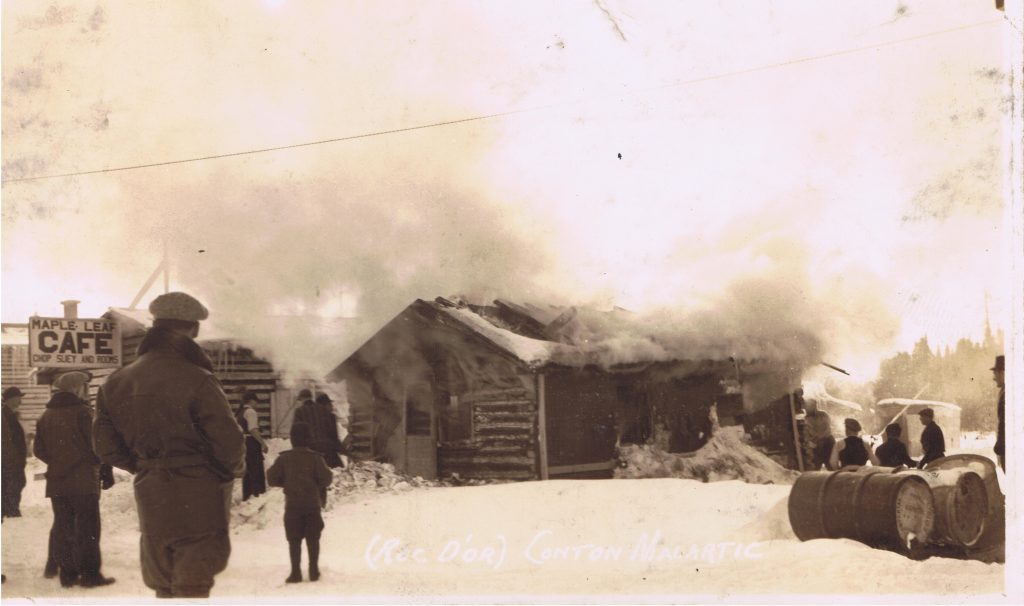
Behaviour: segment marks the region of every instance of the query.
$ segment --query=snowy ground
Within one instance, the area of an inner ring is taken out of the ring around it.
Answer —
[[[400,483],[372,472],[341,477],[328,507],[321,562],[324,575],[320,582],[286,586],[287,550],[282,524],[283,498],[279,490],[235,507],[233,518],[233,553],[228,569],[218,577],[212,596],[215,600],[303,600],[368,601],[379,595],[426,600],[444,595],[459,600],[522,596],[615,595],[647,600],[682,594],[711,600],[746,594],[948,594],[996,597],[1003,589],[1004,566],[938,558],[916,562],[848,540],[797,541],[790,530],[785,503],[791,486],[783,484],[750,484],[733,480],[708,483],[680,478],[556,481],[449,487]],[[102,498],[104,573],[117,578],[117,584],[101,589],[62,589],[57,581],[42,579],[51,514],[41,481],[30,481],[22,500],[24,517],[3,523],[3,598],[96,599],[111,597],[150,599],[139,572],[137,522],[129,477],[124,475]],[[991,442],[984,436],[964,442],[964,446],[984,448]],[[38,462],[31,460],[29,474],[43,471]]]

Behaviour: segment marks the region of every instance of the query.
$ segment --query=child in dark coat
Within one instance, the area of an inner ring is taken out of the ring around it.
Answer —
[[[268,485],[284,488],[286,502],[284,522],[291,564],[291,573],[285,583],[302,582],[301,565],[301,540],[306,539],[309,562],[309,581],[317,581],[320,576],[318,565],[319,543],[324,524],[320,511],[325,505],[326,489],[332,481],[332,475],[321,454],[310,449],[310,428],[306,423],[295,422],[291,430],[292,449],[281,453],[267,472]]]

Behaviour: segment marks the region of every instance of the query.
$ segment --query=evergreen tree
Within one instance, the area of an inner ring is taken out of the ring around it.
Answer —
[[[996,427],[996,399],[998,394],[989,369],[995,357],[1003,353],[1003,333],[993,334],[987,324],[983,343],[976,343],[966,338],[960,339],[952,351],[947,345],[940,355],[933,354],[925,336],[921,338],[910,353],[902,352],[881,362],[879,376],[874,385],[873,394],[876,399],[893,398],[911,398],[924,388],[921,398],[957,403],[961,408],[961,429],[971,431],[994,431]]]

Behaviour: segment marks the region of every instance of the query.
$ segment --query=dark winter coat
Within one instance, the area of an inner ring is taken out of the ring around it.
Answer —
[[[945,445],[943,432],[939,426],[933,421],[926,425],[921,434],[921,445],[924,454],[918,466],[924,468],[928,463],[944,456]]]
[[[44,412],[37,422],[33,450],[36,457],[47,464],[46,479],[46,497],[57,497],[99,494],[99,472],[100,462],[92,447],[92,416],[88,403],[70,392],[56,392],[48,403]]]
[[[997,439],[994,448],[994,452],[998,455],[1005,456],[1005,387],[999,388],[999,395],[997,407],[998,422]]]
[[[319,509],[325,504],[323,500],[325,490],[331,484],[332,474],[320,453],[306,448],[299,447],[281,453],[267,472],[267,479],[270,486],[283,487],[286,499],[286,509]]]
[[[244,474],[244,447],[243,436],[209,360],[198,345],[186,336],[154,327],[139,346],[139,359],[110,376],[99,392],[94,430],[95,449],[101,460],[135,474],[134,485],[141,533],[165,537],[183,537],[220,531],[228,528],[230,501],[233,479]]]
[[[916,467],[917,463],[909,455],[905,444],[897,438],[889,438],[885,443],[878,447],[875,453],[881,465],[889,467],[897,467],[901,465],[905,465],[909,467]]]
[[[6,474],[12,474],[23,473],[26,464],[27,446],[24,430],[14,410],[6,405],[2,405],[2,471]]]
[[[336,417],[329,406],[308,400],[297,409],[294,418],[294,422],[303,422],[310,426],[310,448],[322,453],[335,453],[342,448],[338,434]]]
[[[862,438],[858,436],[850,436],[845,439],[845,445],[839,454],[840,466],[843,467],[850,465],[857,465],[859,466],[866,465],[869,459],[868,453]]]
[[[828,435],[819,439],[814,449],[812,468],[814,471],[819,470],[823,467],[830,470],[830,457],[836,442],[834,436]]]

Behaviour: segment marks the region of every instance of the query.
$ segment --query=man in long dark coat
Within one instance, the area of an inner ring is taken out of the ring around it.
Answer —
[[[34,444],[34,455],[46,464],[46,495],[51,501],[54,518],[54,528],[51,532],[55,549],[54,556],[60,568],[60,582],[62,586],[98,587],[111,584],[115,580],[101,575],[100,530],[100,462],[92,447],[92,415],[85,397],[88,392],[89,374],[82,372],[69,372],[61,375],[53,384],[57,389],[37,423]]]
[[[997,408],[998,421],[997,438],[994,450],[997,456],[999,464],[1005,472],[1006,468],[1005,461],[1005,356],[1001,355],[996,357],[995,364],[991,369],[993,373],[993,379],[999,388]]]
[[[20,405],[23,394],[18,387],[9,387],[2,392],[2,479],[2,504],[0,514],[4,517],[21,517],[20,504],[22,490],[26,484],[25,472],[27,447],[24,431],[17,416],[17,410]]]
[[[223,390],[212,370],[212,363],[194,339],[198,336],[199,322],[209,315],[200,302],[185,293],[173,292],[157,297],[149,307],[155,322],[138,348],[139,359],[111,375],[99,392],[94,427],[94,447],[102,461],[135,474],[134,485],[141,535],[141,562],[143,581],[161,597],[187,598],[208,597],[216,575],[226,568],[231,549],[228,528],[233,480],[244,474],[244,445],[242,432],[235,420]]]
[[[310,447],[323,455],[329,467],[335,468],[343,466],[338,453],[342,448],[338,434],[336,417],[333,411],[333,401],[325,394],[319,394],[314,402],[308,400],[295,412],[294,421],[309,425],[311,433]]]

